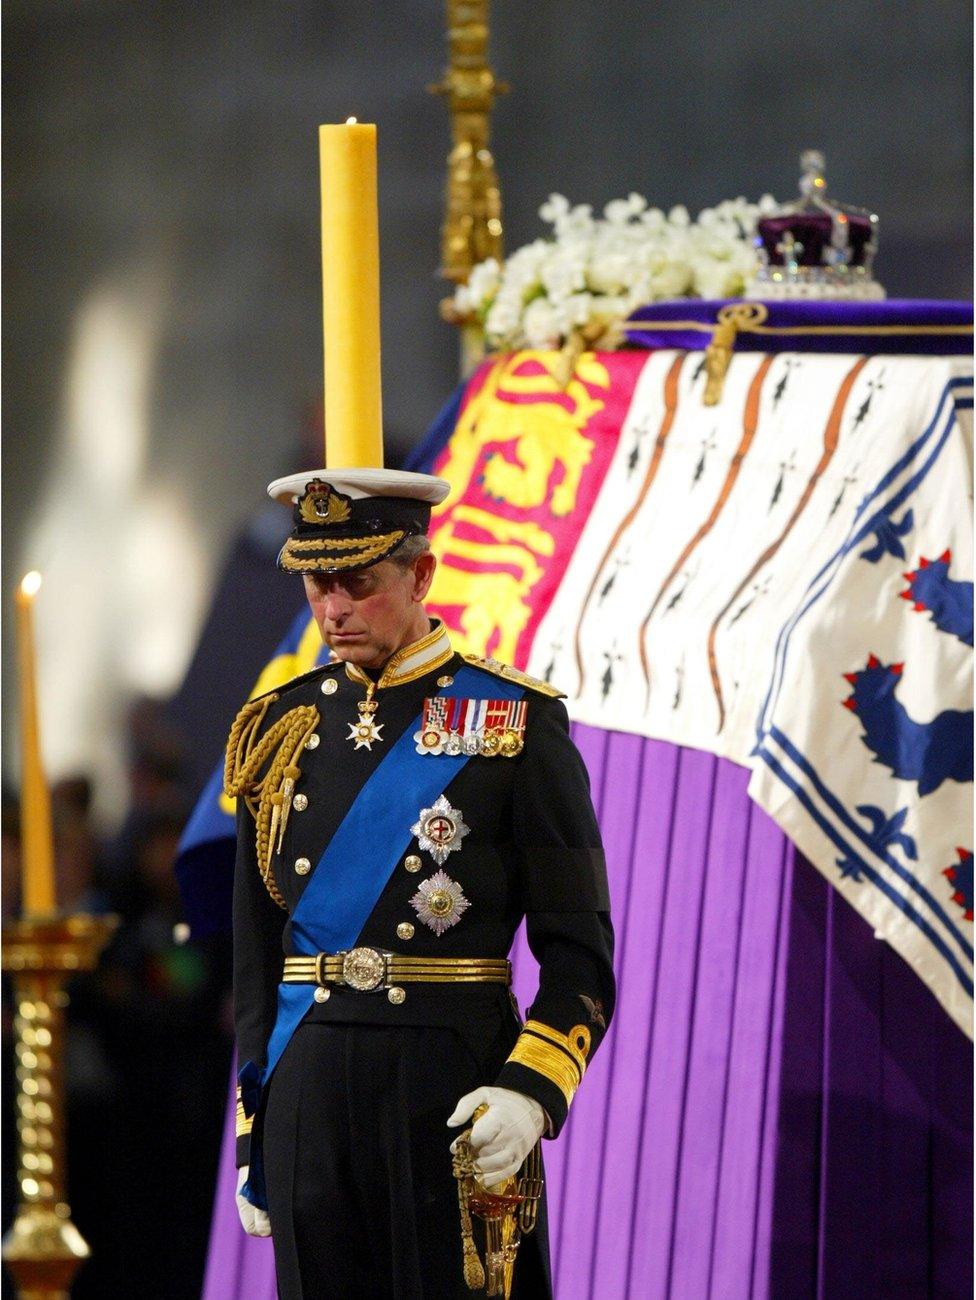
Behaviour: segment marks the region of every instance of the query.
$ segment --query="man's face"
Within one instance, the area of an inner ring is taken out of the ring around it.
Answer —
[[[429,625],[421,603],[430,586],[436,562],[433,556],[427,553],[420,556],[407,568],[387,559],[371,567],[340,574],[310,573],[303,576],[309,606],[325,642],[339,659],[367,668],[379,668],[397,650],[424,635]]]

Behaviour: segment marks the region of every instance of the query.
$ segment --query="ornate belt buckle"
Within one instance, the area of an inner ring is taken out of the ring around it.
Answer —
[[[372,991],[383,985],[386,979],[387,964],[385,955],[379,951],[368,947],[358,947],[345,953],[343,957],[342,973],[345,984],[358,991]]]

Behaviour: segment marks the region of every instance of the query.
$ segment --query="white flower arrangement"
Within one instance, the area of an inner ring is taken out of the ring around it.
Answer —
[[[501,265],[493,258],[474,266],[467,284],[458,287],[453,302],[455,320],[479,320],[491,346],[511,350],[522,348],[558,348],[575,338],[601,348],[617,348],[624,338],[620,325],[638,307],[656,301],[688,297],[725,298],[740,296],[759,265],[754,242],[758,217],[778,206],[768,194],[755,205],[740,197],[703,210],[693,222],[686,208],[678,205],[666,214],[637,193],[607,204],[602,218],[593,216],[591,205],[572,206],[565,197],[555,194],[538,210],[542,220],[552,226],[552,235],[519,248]]]

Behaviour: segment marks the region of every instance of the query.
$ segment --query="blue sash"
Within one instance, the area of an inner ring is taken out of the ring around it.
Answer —
[[[361,789],[321,857],[291,918],[293,943],[296,954],[334,953],[352,948],[413,836],[410,829],[422,808],[430,806],[465,766],[471,756],[418,753],[414,736],[423,722],[420,715],[408,726]],[[246,1063],[239,1074],[246,1113],[256,1112],[262,1092],[296,1028],[314,1003],[313,984],[279,984],[276,1022],[268,1043],[267,1062],[260,1076],[253,1062]],[[455,673],[452,687],[438,691],[439,698],[480,697],[485,674],[465,666]],[[241,1192],[254,1204],[266,1209],[260,1147],[254,1127],[249,1181]],[[501,678],[492,678],[492,698],[516,700],[524,695],[523,687]]]

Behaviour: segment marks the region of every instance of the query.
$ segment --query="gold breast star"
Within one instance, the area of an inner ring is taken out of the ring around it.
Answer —
[[[385,724],[376,724],[371,716],[361,715],[357,722],[348,724],[351,729],[347,739],[355,742],[355,748],[365,747],[370,751],[373,742],[382,742],[381,732]]]

